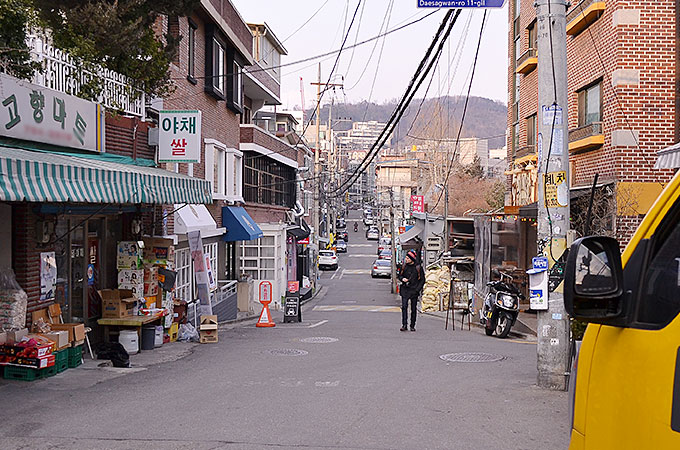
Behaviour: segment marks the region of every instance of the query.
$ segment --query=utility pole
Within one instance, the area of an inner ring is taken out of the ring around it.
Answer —
[[[318,69],[318,81],[310,84],[317,86],[317,97],[316,120],[316,142],[315,163],[316,193],[317,203],[315,218],[315,227],[318,231],[320,219],[319,219],[320,211],[321,181],[319,177],[321,172],[319,161],[320,146],[321,142],[320,137],[320,121],[321,97],[322,95],[321,86],[324,86],[324,92],[330,87],[343,87],[343,83],[321,83],[321,65],[319,62]],[[330,224],[327,223],[326,231],[329,232],[334,229],[336,223]],[[330,125],[331,121],[329,115],[329,128],[327,131],[327,136],[329,136],[330,130]]]
[[[563,304],[563,282],[566,236],[569,226],[569,164],[568,143],[566,25],[566,0],[538,0],[536,4],[538,33],[538,146],[538,255],[547,257],[550,276],[548,292],[544,293],[547,299],[547,310],[538,311],[538,343],[537,350],[538,386],[548,389],[566,390],[569,367],[569,321]]]
[[[449,239],[449,233],[450,233],[448,221],[449,201],[449,190],[447,185],[443,185],[445,197],[444,212],[445,235],[444,252],[448,254],[450,250]]]
[[[390,186],[390,223],[391,245],[391,293],[396,293],[397,289],[396,259],[395,218],[393,196],[393,188],[394,187]]]

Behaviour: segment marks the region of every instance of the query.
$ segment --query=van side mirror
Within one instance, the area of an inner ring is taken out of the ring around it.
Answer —
[[[623,285],[623,274],[620,251],[618,242],[614,238],[599,236],[592,236],[578,239],[572,244],[568,257],[565,270],[564,289],[564,301],[566,311],[573,317],[581,321],[604,324],[621,325],[625,320],[628,308],[626,306]]]

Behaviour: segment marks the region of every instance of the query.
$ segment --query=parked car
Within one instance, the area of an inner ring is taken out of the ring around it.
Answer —
[[[341,231],[339,232],[338,233],[338,239],[341,239],[345,241],[345,242],[349,242],[349,235],[347,231]]]
[[[381,277],[391,277],[391,264],[390,260],[384,259],[378,259],[374,261],[372,268],[371,273],[372,278]]]
[[[344,218],[340,218],[336,220],[336,226],[338,229],[342,229],[346,228],[346,221]]]
[[[347,251],[347,244],[345,240],[341,239],[339,239],[336,244],[336,251],[339,253],[346,253]]]
[[[332,250],[320,250],[319,253],[318,264],[320,269],[328,268],[335,271],[338,267],[338,258],[336,252]]]
[[[364,218],[364,222],[363,220],[365,226],[370,226],[374,224],[374,221],[372,216],[368,216]]]
[[[381,251],[385,249],[390,249],[391,247],[391,238],[389,237],[381,237],[379,241],[377,254],[380,254]]]
[[[384,249],[379,253],[378,258],[381,259],[390,259],[392,258],[392,254],[391,249]]]
[[[369,240],[379,240],[379,232],[377,228],[369,228],[366,233],[366,238]]]

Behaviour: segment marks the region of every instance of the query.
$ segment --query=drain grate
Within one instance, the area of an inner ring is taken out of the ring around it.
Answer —
[[[505,356],[496,354],[473,352],[466,352],[462,353],[455,353],[440,355],[440,359],[447,362],[479,363],[486,362],[496,362],[505,359]]]
[[[308,352],[304,350],[296,349],[277,349],[273,350],[270,350],[270,353],[274,355],[283,356],[303,356],[308,354]]]
[[[318,344],[337,342],[338,340],[337,338],[329,337],[308,337],[310,338],[306,338],[300,339],[301,342],[306,343],[320,343]]]

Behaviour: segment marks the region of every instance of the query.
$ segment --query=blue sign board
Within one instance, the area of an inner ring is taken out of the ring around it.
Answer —
[[[547,270],[549,265],[548,258],[546,257],[535,257],[533,258],[532,259],[532,263],[533,269],[538,270]]]
[[[417,0],[417,6],[421,8],[501,8],[505,5],[505,0]]]

